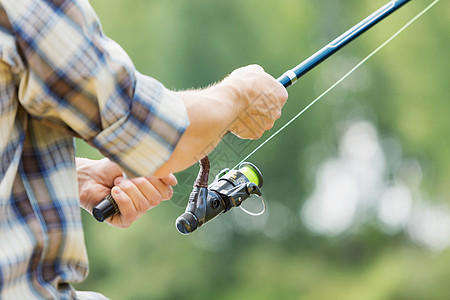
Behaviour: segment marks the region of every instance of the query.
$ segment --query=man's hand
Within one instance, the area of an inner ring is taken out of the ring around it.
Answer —
[[[172,187],[178,183],[173,173],[161,178],[151,177],[139,177],[128,180],[125,180],[122,175],[122,171],[118,165],[106,158],[98,161],[80,158],[76,159],[81,206],[90,213],[95,206],[110,192],[119,207],[120,212],[105,221],[116,227],[124,228],[129,227],[134,221],[138,219],[148,210],[158,205],[161,201],[170,199],[174,193]]]
[[[276,121],[281,115],[282,108],[288,97],[286,89],[270,75],[266,73],[262,67],[258,65],[251,65],[246,67],[240,68],[234,71],[218,85],[233,90],[236,97],[239,109],[238,115],[229,129],[233,133],[239,137],[245,139],[259,139],[265,131],[271,129]]]

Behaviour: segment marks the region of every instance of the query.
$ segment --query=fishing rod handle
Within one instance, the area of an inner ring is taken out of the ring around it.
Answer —
[[[113,198],[111,194],[109,194],[96,206],[94,208],[92,212],[92,214],[95,218],[97,221],[102,222],[109,218],[110,217],[120,212],[117,204]]]

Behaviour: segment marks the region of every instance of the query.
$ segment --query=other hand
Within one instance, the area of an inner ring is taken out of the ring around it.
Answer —
[[[172,187],[178,183],[173,173],[161,178],[153,177],[138,177],[131,179],[124,179],[122,175],[122,171],[118,165],[108,159],[96,160],[77,158],[77,173],[78,177],[81,206],[90,213],[95,206],[110,192],[118,206],[120,213],[109,218],[105,221],[114,226],[122,228],[128,227],[150,209],[160,204],[161,201],[170,199],[174,193]]]

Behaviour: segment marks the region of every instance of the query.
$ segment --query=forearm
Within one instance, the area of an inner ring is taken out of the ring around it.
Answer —
[[[154,176],[160,177],[172,172],[177,172],[186,169],[214,149],[223,137],[228,131],[231,125],[236,119],[242,109],[242,102],[237,101],[238,98],[237,91],[226,83],[223,82],[204,90],[190,91],[183,91],[177,93],[184,103],[190,120],[190,125],[181,138],[174,150],[169,160],[156,171]]]
[[[271,76],[265,72],[260,66],[252,65],[234,71],[220,83],[204,90],[178,93],[184,103],[190,121],[190,125],[180,139],[171,156],[167,162],[155,172],[154,176],[163,176],[171,172],[177,172],[185,169],[210,152],[219,142],[226,132],[230,131],[241,138],[250,139],[260,138],[264,132],[272,127],[276,119],[280,117],[282,107],[288,96],[285,88]]]

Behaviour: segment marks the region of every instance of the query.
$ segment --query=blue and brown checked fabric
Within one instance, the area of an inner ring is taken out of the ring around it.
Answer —
[[[118,45],[103,34],[99,21],[87,0],[0,0],[0,299],[73,299],[77,297],[70,284],[82,281],[87,274],[88,264],[80,215],[73,137],[77,136],[96,146],[102,153],[116,162],[131,175],[149,176],[168,159],[182,134],[189,124],[185,108],[180,99],[156,80],[138,73],[127,55]]]

